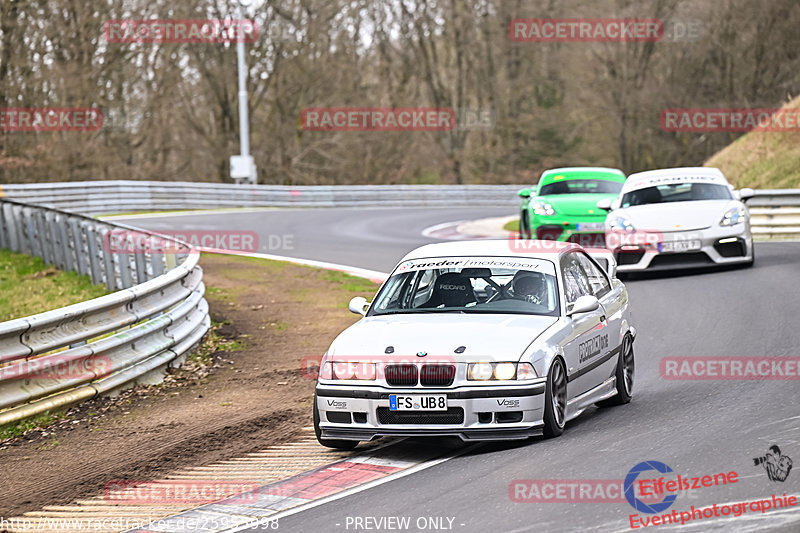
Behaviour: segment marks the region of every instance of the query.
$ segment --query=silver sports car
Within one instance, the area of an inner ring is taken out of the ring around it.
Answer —
[[[630,402],[634,376],[633,329],[626,288],[614,275],[615,265],[610,253],[595,259],[577,244],[552,242],[535,250],[515,250],[514,241],[485,241],[446,242],[424,246],[409,253],[392,272],[370,305],[364,298],[353,298],[349,309],[365,316],[339,335],[322,359],[314,402],[314,425],[320,444],[336,448],[350,448],[381,435],[424,436],[457,436],[464,440],[522,439],[534,435],[559,436],[567,422],[593,404],[610,405]]]
[[[752,264],[754,259],[753,244],[748,211],[742,200],[754,194],[751,188],[734,191],[719,169],[699,167],[654,170],[630,175],[624,185],[617,201],[598,202],[597,206],[610,211],[606,219],[606,246],[614,251],[620,272],[661,269],[702,267],[727,264]]]

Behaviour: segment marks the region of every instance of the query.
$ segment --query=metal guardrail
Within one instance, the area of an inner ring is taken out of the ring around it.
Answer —
[[[104,181],[5,185],[0,188],[0,195],[17,201],[46,206],[88,214],[105,214],[143,210],[197,209],[252,207],[320,207],[397,206],[412,207],[447,206],[518,206],[519,199],[516,194],[522,185],[396,185],[318,186],[242,185],[214,183],[135,181]],[[795,189],[779,190],[755,190],[756,195],[745,202],[751,209],[753,233],[760,238],[800,238],[800,190]]]
[[[765,239],[800,239],[800,189],[778,189],[774,190],[755,190],[755,196],[746,201],[750,213],[751,225],[754,236]]]
[[[55,209],[0,199],[0,247],[40,257],[61,269],[90,275],[93,283],[104,283],[108,289],[117,291],[102,297],[35,315],[0,323],[0,426],[38,413],[69,405],[150,377],[167,365],[179,359],[198,343],[209,328],[210,321],[198,253],[176,239]],[[115,231],[125,231],[171,243],[172,253],[117,253],[109,244],[109,235]]]
[[[3,185],[0,194],[15,200],[88,214],[97,214],[146,210],[197,209],[243,207],[321,207],[398,206],[413,207],[474,205],[513,207],[518,205],[517,191],[523,186],[517,185],[398,185],[324,186],[240,185],[215,183],[134,181],[98,181],[15,185]]]

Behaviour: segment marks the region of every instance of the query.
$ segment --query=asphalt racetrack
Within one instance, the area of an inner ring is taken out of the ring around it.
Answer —
[[[512,501],[515,480],[623,480],[633,465],[648,460],[664,462],[680,475],[693,477],[736,471],[738,482],[681,493],[666,513],[715,504],[746,502],[783,494],[800,495],[800,463],[783,482],[769,480],[764,467],[753,463],[777,443],[785,456],[800,462],[800,380],[664,380],[659,373],[659,360],[669,356],[800,356],[800,243],[757,243],[754,268],[650,275],[627,281],[638,336],[635,343],[636,371],[633,402],[621,407],[591,409],[569,424],[561,437],[516,443],[465,445],[437,439],[413,441],[420,449],[437,445],[454,458],[410,475],[280,518],[280,531],[447,531],[480,532],[543,531],[630,531],[633,508],[625,500],[607,503],[519,503]],[[442,222],[513,214],[513,208],[392,209],[306,209],[136,217],[122,222],[154,230],[247,230],[259,233],[260,252],[332,262],[387,272],[409,249],[435,240],[421,236],[423,229]],[[658,530],[701,531],[800,531],[800,505],[790,508],[697,520],[681,527],[659,526]],[[269,248],[271,236],[291,236],[292,249]],[[391,528],[403,522],[378,521],[390,517],[410,518],[408,529]]]

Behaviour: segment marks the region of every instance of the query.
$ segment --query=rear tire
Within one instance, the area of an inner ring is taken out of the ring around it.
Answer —
[[[319,425],[320,421],[320,416],[317,405],[317,397],[315,393],[313,400],[314,401],[313,412],[313,416],[315,435],[318,441],[322,446],[342,450],[353,450],[359,443],[359,441],[352,440],[325,439],[321,437],[321,430]]]
[[[562,434],[565,426],[567,395],[567,388],[566,373],[564,364],[560,358],[556,358],[549,371],[546,385],[545,398],[544,425],[543,433],[545,437],[556,437]]]
[[[621,352],[619,356],[615,374],[616,380],[616,395],[610,398],[596,403],[598,407],[607,407],[621,405],[629,403],[632,397],[634,379],[635,363],[633,348],[633,342],[630,335],[626,334],[623,340]]]

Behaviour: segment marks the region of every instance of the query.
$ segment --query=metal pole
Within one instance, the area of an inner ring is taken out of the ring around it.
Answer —
[[[249,135],[249,121],[247,99],[247,91],[246,86],[247,74],[245,56],[244,37],[241,33],[237,33],[238,82],[238,95],[240,126],[240,150],[242,156],[250,156]],[[241,4],[238,5],[239,20],[243,20],[244,16]]]

